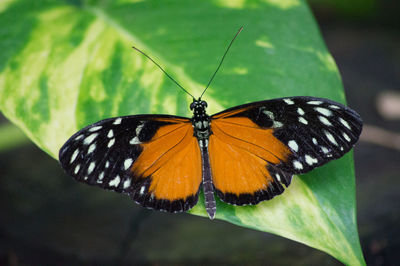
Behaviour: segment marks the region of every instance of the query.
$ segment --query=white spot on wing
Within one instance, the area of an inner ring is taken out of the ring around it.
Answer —
[[[335,145],[338,146],[338,144],[333,136],[329,132],[325,131],[325,134],[328,140]]]
[[[281,182],[281,178],[279,174],[277,172],[275,175],[276,177],[278,182]]]
[[[314,138],[312,138],[312,141],[314,145],[317,145],[318,143],[316,139]]]
[[[284,126],[282,125],[284,124],[278,121],[274,121],[273,124],[273,126],[271,127],[276,128]]]
[[[71,157],[70,163],[72,163],[76,158],[79,152],[79,151],[78,147],[74,152]]]
[[[333,109],[340,109],[340,107],[335,105],[330,105],[329,107]]]
[[[88,154],[94,151],[96,147],[96,144],[94,143],[90,145],[88,150]]]
[[[83,144],[88,145],[97,137],[98,133],[94,133],[90,135],[84,139]]]
[[[266,110],[261,111],[266,115],[267,115],[269,119],[271,119],[273,123],[272,127],[275,128],[282,127],[283,125],[283,123],[273,120],[275,119],[274,114],[273,112]]]
[[[97,126],[93,127],[88,130],[89,132],[93,132],[98,130],[102,128],[102,126]]]
[[[323,103],[320,101],[310,101],[306,103],[309,103],[307,104],[314,105],[319,105]]]
[[[349,142],[351,141],[351,139],[347,134],[343,132],[343,134],[342,134],[346,141]]]
[[[114,145],[115,141],[115,138],[113,138],[108,142],[107,147],[109,148]]]
[[[144,194],[145,188],[145,186],[142,186],[139,193],[140,195]]]
[[[99,180],[102,180],[104,177],[104,171],[100,173],[98,177]]]
[[[93,171],[95,167],[95,162],[91,162],[88,168],[88,174],[91,174]]]
[[[118,187],[118,186],[120,182],[120,178],[118,174],[116,177],[109,182],[109,186],[113,186]]]
[[[345,119],[339,118],[339,120],[344,126],[350,130],[351,130],[351,128],[347,121],[343,120]]]
[[[332,114],[333,113],[329,110],[325,108],[317,107],[316,107],[313,109],[325,116],[331,116]]]
[[[312,165],[315,163],[318,163],[318,160],[309,155],[305,155],[305,159],[307,164],[311,166]]]
[[[297,111],[298,114],[300,115],[304,115],[305,113],[303,109],[302,108],[298,108]]]
[[[266,110],[261,111],[266,115],[272,120],[274,120],[274,113],[270,111]]]
[[[319,120],[325,125],[328,126],[332,126],[332,125],[329,120],[325,117],[321,116],[318,116]]]
[[[75,168],[74,170],[74,174],[77,174],[79,171],[80,167],[79,163]]]
[[[80,135],[78,135],[75,139],[75,140],[79,140],[79,139],[83,138],[84,135],[82,134]]]
[[[295,103],[290,99],[284,99],[283,101],[289,105],[293,105]]]
[[[114,125],[118,125],[121,124],[122,118],[118,118],[114,120],[116,121],[113,122]]]
[[[294,168],[299,169],[299,170],[303,169],[303,165],[298,161],[296,160],[292,162],[294,163],[293,164]]]
[[[123,188],[125,189],[129,187],[131,183],[131,179],[129,178],[125,180],[123,184]]]
[[[112,129],[110,129],[107,135],[108,138],[112,138],[114,135],[114,134]]]
[[[129,143],[132,145],[141,144],[141,143],[136,135],[135,137],[131,139]]]
[[[296,141],[292,140],[291,139],[288,143],[288,145],[290,148],[296,152],[298,152],[298,145]]]
[[[300,122],[306,125],[308,124],[308,121],[302,117],[300,117],[298,118],[299,122]]]
[[[133,159],[129,158],[125,160],[124,163],[124,169],[126,170],[132,165]]]
[[[109,166],[109,161],[106,161],[105,168],[108,168]]]
[[[140,136],[139,135],[141,131],[144,126],[144,122],[141,122],[137,127],[135,131],[136,132],[136,136]]]
[[[322,146],[321,145],[321,149],[323,153],[328,154],[329,152],[329,151],[326,147]]]

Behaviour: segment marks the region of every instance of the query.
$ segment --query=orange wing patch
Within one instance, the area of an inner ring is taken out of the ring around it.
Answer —
[[[183,200],[197,194],[201,183],[201,156],[197,141],[193,134],[193,128],[191,123],[183,123],[164,126],[160,128],[150,142],[141,144],[143,150],[131,169],[134,175],[140,178],[152,178],[147,193],[152,195],[158,200],[170,200],[168,201]]]
[[[245,117],[230,117],[228,118],[221,118],[212,121],[211,128],[213,133],[210,137],[209,147],[210,161],[213,177],[214,185],[218,192],[232,194],[239,197],[243,194],[248,194],[252,195],[257,192],[267,189],[274,180],[266,167],[271,164],[277,164],[286,160],[290,154],[290,150],[281,142],[273,136],[273,129],[263,129],[259,127],[249,119]],[[251,204],[251,201],[244,204]],[[223,200],[225,199],[219,195]]]

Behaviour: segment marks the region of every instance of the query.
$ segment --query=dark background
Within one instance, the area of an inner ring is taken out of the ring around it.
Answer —
[[[156,265],[165,264],[184,265],[188,264],[303,265],[341,265],[338,261],[326,254],[290,240],[269,234],[235,226],[218,220],[211,222],[207,219],[185,214],[168,214],[149,211],[134,205],[128,197],[79,184],[64,174],[59,164],[30,142],[0,152],[0,264],[21,265],[72,265],[147,264]],[[387,99],[395,101],[400,95],[400,22],[398,1],[311,1],[313,11],[320,26],[323,37],[341,72],[349,105],[360,113],[366,125],[361,140],[355,149],[358,224],[362,248],[368,265],[398,265],[400,258],[399,202],[400,172],[400,117],[394,118],[380,110],[388,105]],[[1,125],[8,123],[5,118],[0,117]]]

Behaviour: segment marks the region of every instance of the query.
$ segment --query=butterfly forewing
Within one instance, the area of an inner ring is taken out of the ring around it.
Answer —
[[[183,140],[187,140],[192,130],[190,119],[172,116],[154,115],[138,115],[106,119],[82,129],[71,137],[60,150],[59,159],[66,172],[78,181],[129,194],[135,201],[144,206],[172,212],[187,210],[195,205],[200,184],[201,172],[199,178],[184,182],[175,176],[171,175],[165,175],[160,178],[158,168],[171,169],[171,164],[181,166],[178,156],[171,160],[166,160],[165,157],[171,157],[171,150],[177,154],[198,153],[192,142],[185,141],[186,146],[179,145]],[[196,173],[195,163],[202,163],[194,160],[192,164],[181,170],[180,174],[187,175]],[[176,188],[169,193],[162,190],[171,187]],[[165,145],[159,145],[154,149],[153,143],[157,142]],[[192,151],[184,150],[190,143]],[[198,169],[202,169],[199,164]]]
[[[210,138],[210,157],[216,191],[220,198],[229,203],[241,205],[248,204],[254,204],[282,193],[283,189],[281,183],[288,187],[293,174],[305,173],[332,160],[342,156],[352,148],[361,133],[362,123],[358,114],[351,109],[335,102],[325,99],[310,97],[291,97],[252,103],[228,109],[212,116],[211,128],[214,134]],[[221,145],[229,148],[233,155],[240,154],[236,160],[240,166],[231,164],[227,161],[229,157],[228,153],[219,152]],[[229,180],[229,184],[223,180]]]

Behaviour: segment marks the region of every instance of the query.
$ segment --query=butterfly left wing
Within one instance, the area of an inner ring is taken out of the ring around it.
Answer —
[[[284,190],[283,183],[287,188],[293,175],[305,173],[334,159],[341,157],[350,150],[358,139],[361,132],[362,124],[361,119],[355,111],[341,104],[325,99],[310,97],[291,97],[252,103],[228,109],[211,117],[211,129],[213,133],[210,137],[209,144],[210,161],[213,177],[214,186],[219,197],[225,202],[238,205],[255,204],[281,194]]]
[[[71,137],[60,150],[59,159],[66,172],[78,181],[123,193],[129,194],[133,200],[145,207],[172,212],[186,211],[194,206],[197,202],[199,189],[201,182],[201,162],[200,153],[196,138],[193,137],[193,129],[190,119],[181,117],[162,115],[138,115],[106,119],[82,129]]]

